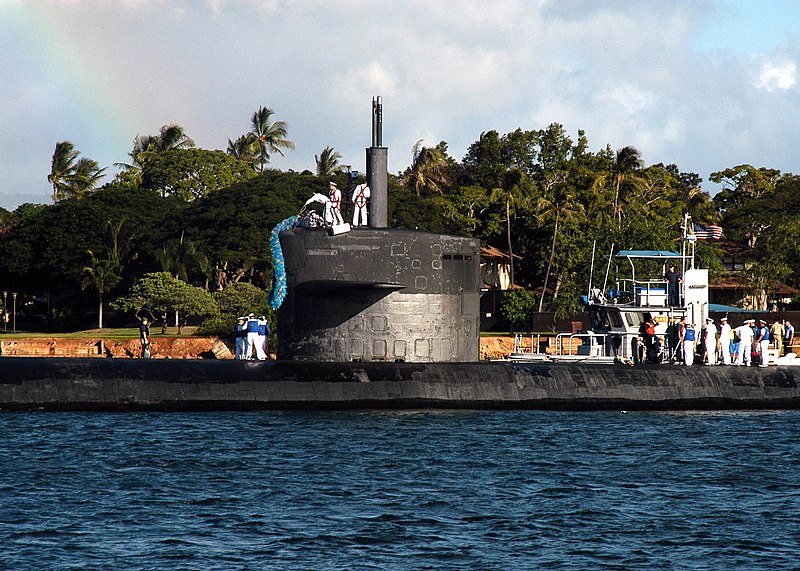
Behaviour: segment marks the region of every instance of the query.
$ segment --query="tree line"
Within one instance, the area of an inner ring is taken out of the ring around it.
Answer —
[[[247,303],[263,305],[247,309],[267,313],[266,301],[255,295],[271,286],[272,264],[267,245],[272,226],[298,211],[314,192],[326,193],[329,179],[346,188],[349,178],[341,164],[342,156],[329,145],[315,157],[315,171],[283,172],[267,167],[272,156],[294,148],[285,121],[273,121],[274,111],[262,106],[252,115],[250,131],[228,143],[227,151],[199,149],[179,125],[165,125],[157,135],[136,137],[128,159],[109,183],[98,186],[106,170],[80,154],[69,141],[57,142],[48,179],[53,187],[53,205],[23,204],[12,212],[0,210],[0,288],[23,295],[23,308],[57,329],[83,326],[108,304],[120,315],[115,323],[145,312],[167,324],[169,314],[201,317],[220,326],[238,310],[220,296],[248,284]],[[522,258],[513,265],[512,282],[529,290],[530,304],[540,311],[548,309],[565,316],[578,310],[578,296],[587,286],[592,250],[607,252],[612,248],[674,249],[684,211],[696,222],[722,224],[726,238],[745,242],[755,253],[744,277],[765,299],[778,281],[800,286],[798,179],[792,174],[742,164],[710,174],[710,179],[723,187],[712,199],[697,174],[683,172],[675,165],[645,165],[636,147],[591,149],[583,130],[573,139],[559,123],[542,129],[482,132],[459,162],[450,155],[445,141],[426,147],[421,140],[411,148],[409,167],[389,177],[389,225],[476,237]],[[720,252],[714,242],[698,244],[699,263],[717,273],[721,271]],[[174,292],[148,306],[141,294],[148,288]]]

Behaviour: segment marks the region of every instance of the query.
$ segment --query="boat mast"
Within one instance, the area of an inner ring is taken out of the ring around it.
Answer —
[[[604,281],[603,290],[605,291],[607,287],[607,283],[608,279],[613,252],[615,244],[612,243],[609,254],[607,267]],[[614,289],[619,289],[619,285],[618,282]]]
[[[593,278],[594,264],[595,257],[596,239],[593,242],[593,247],[591,260],[590,273],[588,288],[588,293],[590,299],[592,295]]]

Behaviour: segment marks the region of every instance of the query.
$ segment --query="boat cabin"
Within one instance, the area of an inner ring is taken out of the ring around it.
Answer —
[[[582,341],[577,354],[595,357],[630,357],[634,354],[648,322],[653,321],[656,336],[665,336],[673,317],[685,317],[689,323],[702,324],[708,314],[708,271],[694,267],[693,240],[684,240],[683,252],[654,250],[623,250],[614,255],[614,285],[610,288],[590,288],[589,294],[582,297],[590,317],[591,329],[577,337]],[[671,265],[675,266],[678,276],[676,291],[672,294],[666,275],[667,270]]]

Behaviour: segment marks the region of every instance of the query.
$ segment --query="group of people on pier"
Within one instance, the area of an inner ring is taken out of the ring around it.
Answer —
[[[791,351],[794,338],[794,328],[789,320],[776,320],[770,327],[765,320],[746,319],[737,327],[733,328],[726,317],[722,317],[718,327],[710,316],[700,329],[695,323],[688,323],[686,317],[673,316],[663,339],[655,333],[655,320],[651,319],[642,324],[639,337],[634,340],[634,362],[645,362],[658,363],[666,361],[676,364],[693,365],[696,359],[706,365],[758,366],[767,367],[771,356],[779,357]]]
[[[267,359],[269,338],[271,334],[271,329],[266,317],[262,315],[257,318],[254,313],[248,313],[250,315],[238,317],[237,322],[236,331],[235,358],[238,360],[263,360]]]

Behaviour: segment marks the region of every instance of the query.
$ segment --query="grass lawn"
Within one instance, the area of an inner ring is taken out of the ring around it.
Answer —
[[[0,329],[0,339],[49,338],[96,338],[139,339],[139,332],[138,328],[104,328],[102,329],[92,329],[67,333],[36,332],[18,331],[15,333],[8,331],[4,332]],[[177,330],[174,326],[167,329],[167,334],[163,335],[159,334],[161,330],[160,326],[154,327],[151,326],[150,330],[153,337],[191,337],[197,327],[189,326],[184,327],[182,336],[177,334]]]

